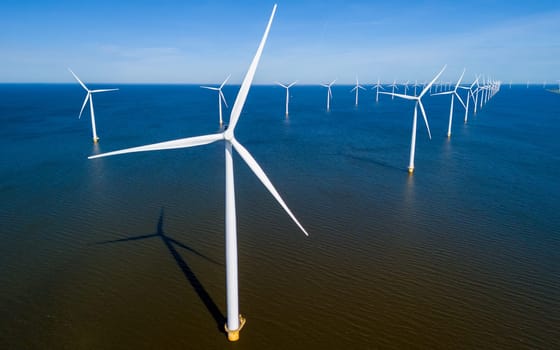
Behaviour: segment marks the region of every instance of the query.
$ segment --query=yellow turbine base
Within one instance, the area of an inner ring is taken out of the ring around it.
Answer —
[[[239,315],[239,319],[240,325],[238,329],[236,330],[229,330],[227,326],[227,322],[224,326],[224,328],[227,334],[229,342],[234,342],[239,340],[239,333],[242,329],[246,323],[246,319],[241,315]]]
[[[409,166],[408,171],[408,173],[411,174],[413,174],[414,170],[414,168],[410,168]]]
[[[98,143],[99,139],[100,138],[94,138],[93,141],[94,143]]]

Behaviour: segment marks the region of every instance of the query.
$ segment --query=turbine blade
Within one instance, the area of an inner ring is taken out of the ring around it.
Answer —
[[[432,94],[429,96],[445,95],[453,94],[455,92],[453,91],[447,91],[443,92]]]
[[[458,99],[462,106],[466,109],[466,105],[460,95],[456,92],[454,92],[455,95]],[[468,96],[467,97],[468,99]]]
[[[275,3],[266,28],[256,53],[251,63],[247,73],[243,81],[233,106],[232,111],[230,117],[230,122],[228,130],[234,130],[239,118],[250,88],[259,62],[273,21],[277,6]]]
[[[231,76],[232,75],[229,75],[220,86],[219,89],[221,90],[223,87],[227,82]]]
[[[220,140],[224,139],[223,133],[218,133],[220,134],[215,134],[200,136],[186,138],[141,146],[95,155],[88,157],[88,159],[91,159],[122,154],[147,151],[153,151],[160,150],[184,148],[198,146],[208,144]]]
[[[205,86],[199,86],[202,88],[206,89],[213,90],[217,91],[221,89],[218,88]]]
[[[220,95],[222,100],[227,108],[229,108],[224,95],[222,91],[220,90],[219,89],[219,93]]]
[[[232,139],[231,141],[233,146],[242,158],[257,177],[263,184],[292,219],[303,232],[307,236],[309,236],[307,232],[299,222],[288,207],[279,194],[262,169],[256,161],[248,151],[236,140]]]
[[[102,89],[92,90],[91,93],[108,92],[112,91],[116,91],[120,89],[116,88],[112,88],[114,89]]]
[[[393,96],[398,97],[409,100],[418,100],[418,98],[417,97],[403,94],[400,94],[388,92],[379,92],[380,94],[384,94]]]
[[[440,72],[436,75],[428,85],[426,85],[418,97],[420,99],[430,88],[433,84],[440,76],[446,68],[447,65],[444,65],[444,66]]]
[[[77,76],[69,67],[68,69],[69,71],[79,83],[85,90],[89,92],[89,90],[86,86]]]
[[[354,92],[358,87],[356,86],[350,90],[350,92]]]
[[[79,119],[81,119],[81,116],[86,105],[90,97],[91,96],[89,90],[88,93],[87,92],[86,97],[81,108],[79,115]]]
[[[298,81],[297,80],[293,82],[286,87],[289,88],[296,84]]]
[[[279,82],[275,82],[276,84],[284,88],[288,88],[290,86],[287,86]]]
[[[418,103],[420,106],[421,112],[423,116],[428,133],[429,138],[431,141],[431,134],[427,118],[424,108],[424,107],[420,99],[418,99]]]
[[[460,84],[462,80],[465,73],[466,69],[464,69],[455,87],[455,91],[456,91]]]

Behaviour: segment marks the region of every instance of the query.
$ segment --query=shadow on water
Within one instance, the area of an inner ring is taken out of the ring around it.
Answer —
[[[113,240],[97,242],[95,244],[109,244],[134,241],[159,237],[163,242],[171,255],[196,293],[216,322],[220,332],[225,333],[223,326],[225,323],[226,319],[217,306],[200,281],[182,257],[175,247],[180,247],[195,255],[204,259],[214,264],[221,265],[218,262],[206,256],[194,249],[166,235],[163,228],[164,211],[162,207],[157,225],[157,229],[156,233],[129,237]]]

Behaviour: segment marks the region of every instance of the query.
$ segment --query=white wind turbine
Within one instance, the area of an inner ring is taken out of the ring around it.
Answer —
[[[77,76],[69,67],[68,69],[70,72],[83,88],[86,90],[87,94],[80,111],[79,117],[80,119],[86,105],[89,99],[91,119],[92,126],[93,142],[96,143],[98,142],[99,138],[97,135],[96,129],[94,109],[93,105],[92,96],[95,93],[114,91],[118,90],[118,88],[112,89],[103,89],[91,90],[87,88],[87,87]]]
[[[392,99],[394,99],[395,94],[395,90],[398,90],[398,87],[396,81],[395,79],[392,84],[388,85],[393,88],[391,93]]]
[[[239,314],[238,295],[237,241],[237,232],[232,148],[234,148],[244,161],[301,230],[307,235],[307,233],[292,213],[279,194],[262,169],[246,148],[235,139],[234,132],[245,102],[273,20],[277,6],[274,5],[269,21],[256,53],[245,76],[232,109],[228,128],[222,132],[214,134],[186,138],[137,147],[96,155],[88,158],[95,158],[137,152],[162,150],[184,148],[204,145],[219,141],[223,141],[225,145],[225,177],[226,181],[225,192],[225,222],[226,271],[227,299],[227,321],[225,329],[231,342],[239,339],[239,332],[245,323],[245,319]]]
[[[446,67],[445,65],[442,69],[429,84],[424,87],[424,88],[418,96],[412,96],[403,94],[399,94],[384,92],[380,93],[391,95],[405,99],[415,101],[415,105],[414,109],[411,141],[410,156],[408,170],[409,173],[412,174],[414,170],[415,145],[416,143],[417,119],[417,111],[419,106],[427,128],[429,138],[431,139],[431,135],[427,118],[424,107],[422,103],[422,98],[430,89],[433,84],[440,76],[443,72]]]
[[[358,106],[358,93],[359,89],[366,90],[364,87],[360,85],[357,76],[356,79],[356,86],[349,92],[354,92],[355,90],[355,106]]]
[[[379,89],[380,89],[384,90],[383,86],[380,83],[380,81],[379,78],[376,85],[372,87],[372,89],[376,89],[376,102],[378,102],[379,98]]]
[[[465,106],[465,112],[464,123],[467,123],[468,119],[469,106],[469,102],[471,98],[474,100],[473,91],[474,86],[479,84],[478,83],[479,77],[477,76],[475,80],[469,87],[465,87],[459,86],[459,88],[466,90],[467,90],[467,96]]]
[[[286,90],[286,104],[285,111],[286,117],[288,116],[289,108],[289,88],[296,84],[298,82],[296,81],[295,81],[288,85],[285,85],[281,83],[277,82],[275,83],[285,88]]]
[[[327,88],[327,111],[330,111],[330,100],[332,97],[332,95],[331,86],[335,83],[336,79],[331,82],[332,83],[326,84],[321,84],[322,86]]]
[[[218,91],[218,98],[219,114],[219,118],[220,128],[223,124],[222,113],[222,100],[225,105],[227,109],[228,106],[225,97],[223,94],[222,89],[231,76],[230,74],[223,82],[218,88],[214,87],[205,86],[201,86],[201,88],[217,91]]]
[[[457,91],[464,75],[465,73],[465,68],[462,73],[453,90],[443,92],[435,94],[432,96],[441,95],[451,95],[450,113],[449,116],[448,130],[447,134],[448,138],[451,137],[451,132],[452,122],[454,103],[454,98],[456,97],[466,110],[467,107],[460,96]]]

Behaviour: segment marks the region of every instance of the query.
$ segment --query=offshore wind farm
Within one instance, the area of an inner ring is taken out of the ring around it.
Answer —
[[[282,28],[293,6],[284,13],[281,5],[260,6],[244,44],[237,44],[246,59],[242,74],[225,64],[207,72],[209,78],[188,83],[125,83],[97,78],[98,74],[70,61],[80,76],[61,68],[62,83],[0,83],[0,144],[4,154],[0,172],[2,228],[0,232],[0,348],[224,348],[231,341],[246,349],[435,348],[553,348],[560,334],[559,217],[555,210],[560,188],[553,185],[560,170],[558,135],[560,104],[554,77],[513,80],[496,67],[439,59],[411,72],[374,66],[367,72],[342,72],[326,69],[313,79],[289,65],[270,77],[270,60],[275,61],[275,26]],[[112,90],[96,99],[94,116],[92,94]],[[91,122],[81,117],[89,102]]]

